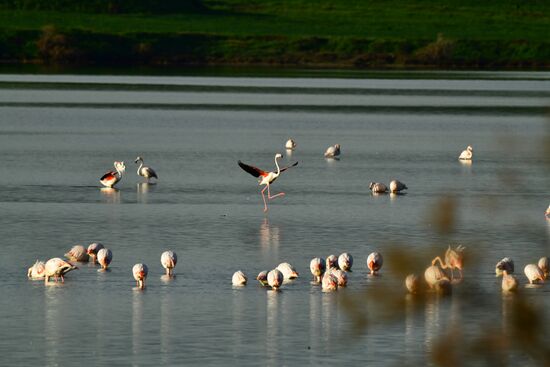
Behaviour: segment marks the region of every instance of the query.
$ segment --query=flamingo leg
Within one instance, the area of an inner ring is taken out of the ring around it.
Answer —
[[[284,196],[286,194],[283,192],[279,193],[275,195],[271,196],[270,191],[270,186],[268,183],[267,187],[268,191],[268,199],[270,200],[280,196]]]
[[[64,283],[64,277],[65,276],[61,275],[61,282]]]
[[[261,193],[264,204],[264,212],[267,212],[268,211],[267,204],[265,199],[265,195],[264,193],[266,189],[269,189],[269,183],[265,188],[261,190]]]

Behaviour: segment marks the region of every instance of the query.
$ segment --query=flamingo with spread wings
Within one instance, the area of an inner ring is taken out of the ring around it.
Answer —
[[[264,213],[268,210],[264,192],[267,188],[268,194],[268,201],[275,198],[286,194],[282,192],[272,196],[270,193],[270,184],[274,182],[278,178],[281,173],[291,167],[296,166],[298,162],[286,167],[280,168],[277,160],[283,157],[278,152],[275,156],[275,164],[277,168],[277,172],[267,172],[262,170],[258,168],[244,163],[240,161],[238,161],[239,166],[244,170],[253,176],[258,178],[259,185],[266,185],[266,187],[260,191],[263,199],[264,205]]]

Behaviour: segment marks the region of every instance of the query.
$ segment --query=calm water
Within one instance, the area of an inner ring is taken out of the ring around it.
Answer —
[[[550,75],[546,73],[463,74],[459,81],[425,73],[406,79],[243,78],[200,77],[144,77],[0,75],[0,205],[1,325],[0,362],[4,365],[182,365],[306,365],[321,364],[418,365],[431,363],[430,351],[449,328],[459,327],[465,335],[476,336],[486,327],[506,329],[507,301],[500,294],[500,280],[494,277],[494,264],[505,255],[513,258],[524,289],[523,265],[550,254],[550,223],[542,216],[550,201],[550,173],[547,149],[550,124],[544,113],[550,102]],[[465,278],[450,298],[431,297],[421,306],[408,299],[402,311],[388,309],[393,319],[381,323],[377,285],[405,298],[401,276],[391,269],[391,255],[378,278],[367,277],[366,256],[375,249],[386,255],[400,249],[421,259],[424,266],[451,243],[462,243],[468,248]],[[29,281],[24,274],[35,260],[62,256],[72,245],[100,241],[113,251],[112,271],[103,274],[87,263],[68,275],[66,284],[46,286],[40,281]],[[310,283],[309,259],[349,251],[356,259],[348,288],[328,295]],[[275,152],[283,152],[283,165],[299,160],[299,165],[283,174],[273,187],[274,192],[285,191],[287,196],[273,201],[265,217],[256,180],[236,166],[238,159],[271,171]],[[294,264],[302,276],[276,293],[261,288],[254,279],[259,271],[271,269],[284,260]],[[458,205],[452,233],[442,234],[435,227],[432,211],[442,197],[452,196]],[[126,161],[127,171],[115,192],[101,190],[98,179],[116,160]],[[369,181],[389,182],[394,177],[408,184],[408,194],[397,197],[370,195]],[[157,186],[140,183],[133,161],[140,154],[161,176]],[[178,253],[177,278],[165,282],[159,255],[168,248]],[[548,313],[550,287],[525,288],[522,296]],[[136,291],[130,268],[139,261],[150,266],[146,291]],[[238,289],[231,287],[231,274],[241,268],[250,277],[248,286]],[[475,161],[470,166],[459,163],[456,157],[468,144],[474,147]],[[323,159],[327,145],[342,144],[341,160]],[[299,146],[290,156],[283,151],[283,143],[292,136]],[[359,327],[357,313],[350,312],[350,301],[369,322],[369,328]],[[524,358],[517,350],[509,358]]]

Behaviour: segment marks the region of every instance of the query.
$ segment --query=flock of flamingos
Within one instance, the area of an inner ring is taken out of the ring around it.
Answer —
[[[43,278],[48,285],[50,278],[64,282],[65,274],[78,268],[70,262],[89,262],[98,263],[101,267],[98,271],[107,271],[112,259],[112,251],[99,243],[92,243],[86,248],[80,245],[73,246],[65,255],[68,261],[58,258],[49,259],[46,263],[37,260],[35,264],[28,269],[28,277],[34,280]],[[462,281],[463,257],[464,247],[459,245],[454,248],[448,246],[443,259],[437,255],[424,272],[424,280],[428,288],[443,293],[450,293],[453,284]],[[316,283],[321,283],[322,291],[333,291],[348,284],[347,272],[352,271],[353,257],[347,253],[343,253],[338,257],[331,255],[325,259],[317,257],[310,261],[310,270]],[[251,165],[238,161],[238,165],[245,171],[257,178],[260,186],[266,186],[260,191],[264,205],[264,212],[268,211],[268,201],[286,195],[282,192],[272,195],[269,186],[278,178],[281,173],[292,167],[296,166],[298,162],[286,167],[281,168],[277,161],[283,156],[278,153],[275,157],[276,171],[265,171]],[[285,281],[297,278],[299,274],[291,264],[285,262],[280,264],[273,270],[260,272],[256,278],[263,286],[278,290]],[[514,261],[507,257],[496,263],[495,271],[497,276],[502,276],[502,291],[512,292],[518,289],[518,281],[514,274]],[[542,256],[537,264],[525,265],[524,272],[530,284],[542,282],[550,275],[550,259]],[[125,170],[124,162],[114,161],[115,171],[109,171],[100,178],[100,182],[106,187],[113,188],[121,179]],[[392,180],[388,187],[381,183],[370,182],[369,188],[375,195],[389,192],[396,194],[408,187],[397,180]],[[161,254],[160,260],[168,277],[172,277],[177,261],[177,254],[172,251],[166,251]],[[148,270],[147,265],[139,263],[133,266],[132,273],[139,289],[144,289]],[[372,252],[367,259],[367,265],[371,275],[376,275],[383,266],[383,257],[379,252]],[[144,159],[138,156],[134,162],[139,165],[137,174],[148,181],[159,178],[152,168],[144,165]],[[417,274],[409,274],[405,280],[406,289],[411,293],[423,292],[424,288]],[[233,286],[244,286],[247,282],[247,276],[240,270],[233,274],[232,281]],[[336,144],[327,148],[324,154],[325,158],[336,159],[340,156],[340,145]],[[473,157],[473,148],[469,145],[459,156],[460,160],[471,161]],[[296,142],[290,138],[285,145],[286,150],[296,149]],[[454,279],[454,269],[459,271],[460,278]],[[550,205],[544,215],[550,220]],[[267,189],[267,201],[265,194]]]

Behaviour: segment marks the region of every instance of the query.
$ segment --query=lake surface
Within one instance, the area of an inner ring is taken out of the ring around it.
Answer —
[[[550,286],[527,287],[522,267],[550,254],[550,223],[543,215],[550,202],[550,121],[545,113],[550,105],[550,73],[411,73],[409,77],[330,78],[178,77],[55,75],[0,75],[0,204],[1,326],[0,361],[2,365],[259,365],[421,365],[434,363],[434,353],[451,329],[461,336],[459,347],[493,329],[492,334],[510,334],[510,297],[501,296],[500,279],[494,276],[494,263],[506,256],[514,258],[523,298],[540,312],[548,341]],[[422,271],[436,254],[442,256],[449,243],[467,246],[464,279],[447,298],[432,294],[420,301],[406,296],[402,281],[409,268]],[[25,273],[35,260],[60,257],[75,244],[87,245],[98,240],[113,251],[111,271],[103,274],[90,264],[80,264],[61,285],[27,280]],[[347,251],[355,257],[348,288],[327,294],[311,282],[309,260]],[[283,173],[272,187],[273,193],[284,191],[287,196],[273,200],[265,216],[256,180],[238,167],[238,160],[272,171],[276,152],[283,153],[282,166],[298,161],[298,166]],[[270,270],[285,260],[295,266],[302,276],[275,293],[260,287],[254,277],[262,270]],[[395,177],[410,187],[405,196],[373,196],[367,187],[370,181],[389,183]],[[101,190],[99,178],[117,160],[126,162],[127,171],[116,190]],[[159,173],[158,185],[143,184],[132,161],[139,155]],[[167,248],[178,253],[175,279],[164,280],[159,256]],[[130,268],[141,261],[150,267],[145,291],[136,290]],[[380,276],[367,277],[366,258],[374,250],[386,256]],[[504,352],[506,360],[534,366],[540,362],[517,347]],[[236,270],[243,270],[250,278],[247,287],[232,288],[231,277]],[[326,160],[322,152],[335,142],[342,145],[341,160]],[[474,146],[474,163],[462,165],[456,158],[467,145]],[[289,136],[297,141],[297,149],[290,154],[282,149]],[[451,216],[451,227],[438,226],[441,217]]]

